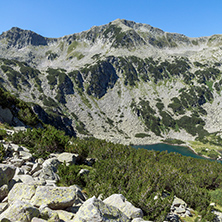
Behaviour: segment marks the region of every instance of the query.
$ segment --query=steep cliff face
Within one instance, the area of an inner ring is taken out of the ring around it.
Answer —
[[[149,143],[172,137],[186,141],[204,137],[210,133],[220,131],[222,120],[220,112],[221,106],[222,72],[221,50],[222,38],[219,34],[210,37],[190,38],[180,34],[168,33],[149,25],[118,19],[108,24],[97,27],[93,27],[89,30],[56,39],[48,39],[30,31],[13,28],[0,36],[0,85],[26,101],[35,102],[43,106],[44,110],[36,111],[41,117],[43,112],[57,116],[53,121],[72,127],[68,130],[71,135],[76,130],[79,136],[92,135],[99,138],[125,143]]]

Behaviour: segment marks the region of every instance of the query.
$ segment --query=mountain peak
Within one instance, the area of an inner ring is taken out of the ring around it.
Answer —
[[[7,47],[15,47],[19,49],[24,47],[28,45],[32,45],[36,46],[43,45],[47,45],[47,38],[44,37],[30,30],[24,30],[20,28],[16,27],[12,27],[11,29],[7,31],[2,33],[0,36],[0,40],[5,38],[8,40],[8,44]]]

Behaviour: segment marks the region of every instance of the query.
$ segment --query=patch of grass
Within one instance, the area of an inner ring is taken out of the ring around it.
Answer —
[[[79,44],[77,41],[73,41],[69,46],[67,52],[69,54],[74,50],[76,49]]]

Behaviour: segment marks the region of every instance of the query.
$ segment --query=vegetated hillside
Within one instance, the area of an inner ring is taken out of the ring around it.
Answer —
[[[216,200],[217,204],[221,204],[216,195],[221,195],[222,177],[221,179],[222,164],[215,161],[203,160],[186,157],[173,153],[149,151],[142,149],[135,149],[131,147],[100,140],[94,138],[82,139],[67,136],[62,132],[49,125],[44,129],[29,129],[25,132],[20,131],[6,138],[16,144],[21,144],[29,149],[36,158],[42,157],[45,158],[51,153],[70,152],[78,154],[77,165],[71,165],[67,166],[64,164],[59,167],[58,171],[60,178],[59,184],[63,186],[77,184],[86,192],[89,197],[102,195],[103,199],[114,193],[121,193],[134,205],[142,209],[144,214],[144,219],[155,221],[164,221],[170,210],[174,195],[184,200],[192,210],[191,211],[193,215],[200,215],[200,221],[212,221],[215,216],[212,212],[213,208],[209,203]],[[93,158],[97,161],[91,167],[84,165],[84,160],[88,157]],[[83,168],[90,170],[88,175],[81,176],[78,171]],[[4,149],[0,145],[0,160],[4,160]],[[1,133],[5,130],[0,130],[1,136],[5,139],[7,135]]]
[[[220,133],[222,120],[221,111],[221,88],[222,82],[221,69],[221,35],[214,35],[210,37],[190,38],[180,34],[168,33],[148,25],[118,19],[108,24],[97,27],[92,27],[90,30],[56,39],[48,39],[30,31],[14,28],[0,35],[0,83],[4,87],[26,101],[35,102],[41,105],[47,113],[66,116],[69,123],[76,131],[79,136],[92,136],[120,143],[147,144],[171,138],[186,141],[193,141],[197,139],[202,143],[207,141],[217,146],[212,149],[220,149]],[[203,154],[216,158],[220,154],[215,151]]]

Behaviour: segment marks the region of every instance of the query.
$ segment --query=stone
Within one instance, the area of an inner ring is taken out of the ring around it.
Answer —
[[[54,172],[57,172],[58,165],[60,164],[59,160],[56,158],[52,158],[45,160],[42,165],[44,169],[45,168],[49,168],[48,167],[52,168]]]
[[[82,221],[87,222],[99,222],[97,221],[104,222],[115,222],[113,221],[120,222],[130,222],[131,220],[123,213],[117,208],[106,204],[100,200],[96,199],[95,196],[84,202],[84,203],[80,208],[76,214],[74,219],[71,221],[76,222]]]
[[[130,222],[151,222],[153,221],[148,221],[144,220],[141,218],[135,218]]]
[[[23,165],[20,167],[24,170],[25,174],[27,174],[31,171],[32,167],[27,165]]]
[[[185,209],[187,206],[187,204],[181,199],[177,197],[175,197],[173,201],[172,206],[179,207],[183,206]]]
[[[4,202],[5,203],[0,203],[0,214],[6,210],[8,206],[8,203]]]
[[[37,163],[35,163],[32,167],[31,171],[30,172],[31,175],[33,175],[33,174],[41,169],[41,164]]]
[[[5,185],[3,184],[8,184],[8,183],[13,177],[15,173],[16,168],[14,166],[6,164],[0,164],[0,186]]]
[[[187,211],[185,210],[187,209],[179,207],[175,207],[175,213],[178,214],[183,214]]]
[[[29,152],[23,151],[19,151],[19,157],[22,159],[26,161],[31,161],[32,159],[33,158],[31,153]]]
[[[29,184],[33,184],[35,182],[32,176],[28,175],[16,175],[13,179],[17,180],[21,180],[23,182],[21,183]]]
[[[24,164],[25,160],[17,158],[14,158],[9,161],[16,167],[20,167]]]
[[[8,195],[9,189],[8,191],[8,186],[9,185],[5,184],[4,185],[0,187],[0,202]]]
[[[60,187],[42,186],[38,186],[36,190],[35,194],[32,199],[31,202],[33,205],[38,207],[42,205],[47,205],[49,208],[54,209],[64,209],[73,205],[73,204],[78,197],[77,198],[76,190],[75,186],[65,187]]]
[[[16,201],[16,200],[27,201],[25,202],[30,202],[36,191],[37,186],[28,184],[20,183],[16,183],[10,191],[8,195],[8,201],[10,204]]]
[[[141,209],[139,208],[134,207],[131,203],[127,201],[125,197],[121,194],[114,194],[104,200],[103,202],[106,204],[108,204],[117,208],[124,213],[127,217],[132,218],[141,218],[143,217],[143,213]]]
[[[90,171],[87,169],[82,169],[79,171],[79,175],[88,175]]]
[[[75,215],[74,213],[69,212],[62,210],[56,210],[57,215],[58,213],[59,219],[60,219],[64,221],[69,221],[73,219]]]
[[[48,221],[40,218],[33,217],[35,218],[32,218],[31,222],[46,222]]]
[[[6,221],[6,219],[10,221],[28,222],[30,222],[34,217],[38,217],[40,214],[39,210],[31,205],[32,204],[23,201],[19,201],[17,200],[4,211],[0,216],[0,221]]]
[[[68,153],[69,152],[64,152],[60,154],[59,154],[57,158],[61,163],[64,163],[65,161],[66,165],[70,165],[75,164],[78,156],[78,154]]]
[[[61,221],[59,220],[59,216],[57,212],[53,210],[48,207],[46,206],[48,205],[42,205],[41,207],[40,205],[39,211],[40,209],[40,214],[41,218],[45,219],[49,222],[51,221],[52,222],[59,221],[57,222]]]
[[[44,166],[39,175],[39,177],[45,180],[53,180],[57,181],[59,180],[59,176],[55,173],[54,168],[51,166]]]

